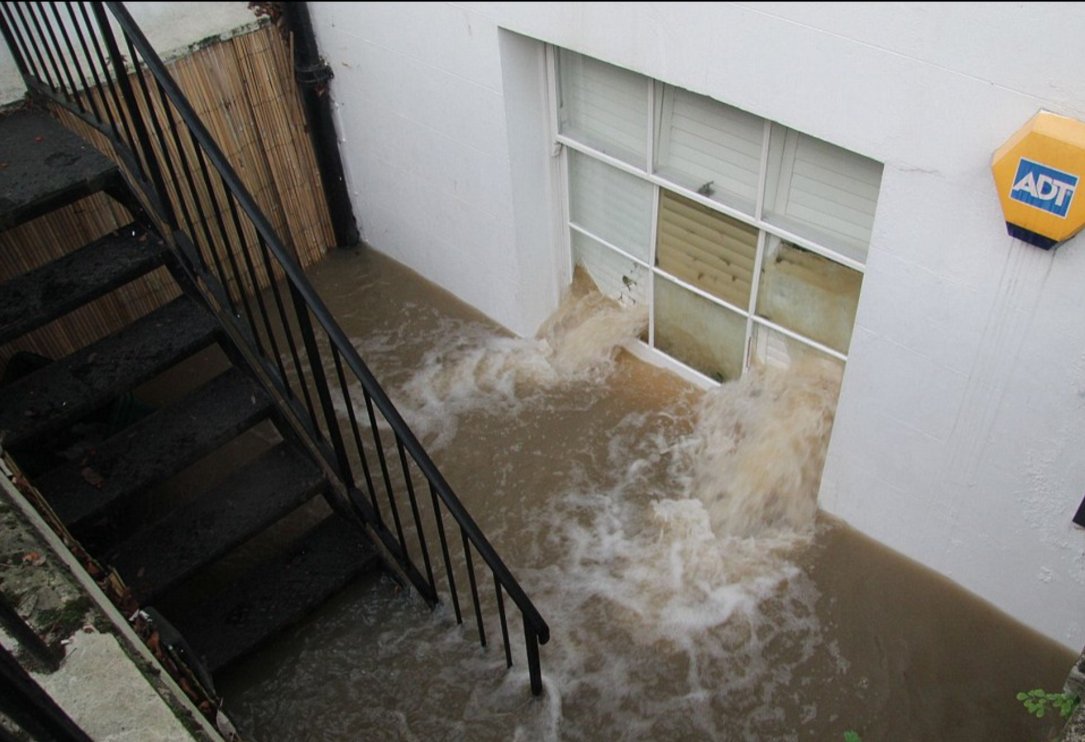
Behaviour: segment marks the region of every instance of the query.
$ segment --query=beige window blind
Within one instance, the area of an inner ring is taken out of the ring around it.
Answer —
[[[758,235],[757,229],[669,191],[661,190],[658,220],[657,265],[660,269],[745,311],[749,302]]]

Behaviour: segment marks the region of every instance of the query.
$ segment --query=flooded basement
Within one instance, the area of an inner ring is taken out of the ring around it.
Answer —
[[[1059,689],[1077,654],[1038,636],[938,576],[895,555],[815,509],[815,496],[838,383],[833,369],[813,366],[785,374],[760,372],[706,393],[615,348],[639,332],[643,318],[619,311],[589,294],[566,303],[539,340],[515,340],[445,293],[388,259],[369,251],[335,253],[310,272],[313,282],[547,621],[553,638],[542,649],[544,694],[531,697],[522,649],[514,644],[514,668],[506,671],[499,641],[480,649],[470,622],[458,627],[446,606],[431,613],[420,599],[386,579],[358,583],[262,653],[230,669],[217,683],[231,718],[251,740],[841,740],[853,730],[866,742],[882,740],[1039,740],[1056,727],[1028,716],[1014,694],[1034,688]]]

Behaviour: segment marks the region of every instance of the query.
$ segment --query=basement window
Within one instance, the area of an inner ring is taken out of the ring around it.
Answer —
[[[718,382],[738,377],[752,364],[787,365],[810,355],[843,364],[847,357],[880,188],[881,163],[707,97],[562,49],[550,48],[554,126],[563,149],[570,248],[573,264],[584,268],[604,293],[623,303],[647,304],[650,320],[645,344],[696,376]]]

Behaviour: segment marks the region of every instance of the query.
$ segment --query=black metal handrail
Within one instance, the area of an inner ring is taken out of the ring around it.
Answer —
[[[299,265],[121,2],[7,2],[0,6],[0,28],[30,91],[60,105],[104,136],[131,184],[228,332],[237,340],[286,415],[323,459],[351,508],[376,535],[417,590],[432,606],[439,602],[441,578],[435,576],[426,533],[438,539],[444,572],[443,581],[459,623],[464,622],[456,582],[467,575],[480,644],[488,643],[473,552],[491,572],[507,667],[513,664],[504,596],[520,610],[532,694],[542,693],[539,647],[550,639],[546,622],[452,489],[318,295]],[[445,518],[460,531],[462,562],[452,560]],[[430,517],[423,520],[415,485],[415,472],[428,487]],[[384,513],[382,498],[391,514],[394,533]],[[400,513],[409,505],[409,521]]]

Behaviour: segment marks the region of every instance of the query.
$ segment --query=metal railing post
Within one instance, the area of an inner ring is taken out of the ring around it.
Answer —
[[[147,127],[139,110],[137,100],[128,75],[126,63],[111,29],[106,12],[101,2],[93,2],[92,8],[112,65],[116,82],[120,89],[138,141],[137,159],[141,154],[145,169],[144,177],[149,177],[160,198],[156,204],[164,211],[160,215],[172,230],[177,230],[178,224],[172,206],[166,198],[167,191],[161,170],[154,153]],[[133,74],[140,74],[139,60],[132,59]]]

